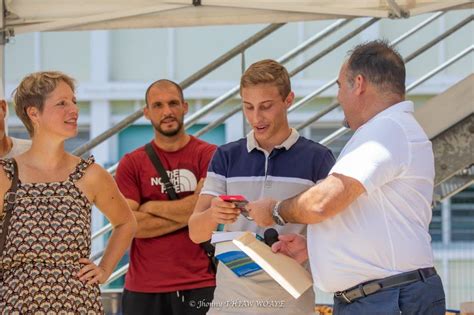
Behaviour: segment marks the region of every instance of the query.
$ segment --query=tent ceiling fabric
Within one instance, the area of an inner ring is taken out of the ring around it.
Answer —
[[[5,29],[13,29],[15,34],[42,31],[110,29],[145,28],[237,24],[275,23],[365,16],[380,17],[397,17],[401,12],[407,15],[416,15],[434,11],[474,6],[472,0],[366,0],[362,1],[346,0],[295,0],[291,1],[275,0],[201,0],[198,6],[193,5],[193,0],[33,0],[5,0],[6,17],[5,22]]]

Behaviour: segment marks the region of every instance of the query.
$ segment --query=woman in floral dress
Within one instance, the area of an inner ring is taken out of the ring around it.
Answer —
[[[7,230],[5,246],[0,255],[0,314],[103,314],[98,285],[106,281],[130,244],[136,229],[136,220],[110,174],[94,162],[93,156],[84,160],[65,151],[64,141],[77,135],[78,107],[76,103],[74,81],[66,75],[59,72],[37,72],[29,75],[23,79],[14,94],[15,110],[27,129],[32,139],[32,146],[30,150],[12,159],[0,160],[0,198],[0,229],[0,234]],[[88,259],[91,253],[91,211],[93,203],[99,208],[114,227],[104,254],[98,265]],[[4,225],[7,201],[6,194],[12,183],[15,165],[18,171],[18,184],[12,213],[6,230]]]

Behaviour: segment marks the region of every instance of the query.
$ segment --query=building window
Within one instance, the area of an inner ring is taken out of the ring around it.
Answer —
[[[451,240],[454,242],[470,241],[470,242],[474,241],[474,185],[470,187],[457,194],[451,198]]]
[[[429,232],[432,238],[433,243],[434,242],[441,242],[443,241],[442,236],[442,224],[443,226],[442,217],[442,207],[441,203],[438,203],[433,209],[432,215],[432,219],[429,226]]]

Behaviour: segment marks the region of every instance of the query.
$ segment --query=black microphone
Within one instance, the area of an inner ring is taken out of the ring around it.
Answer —
[[[278,231],[273,228],[268,228],[270,229],[265,230],[264,235],[264,241],[267,245],[271,247],[273,244],[279,240],[278,237],[279,236]]]

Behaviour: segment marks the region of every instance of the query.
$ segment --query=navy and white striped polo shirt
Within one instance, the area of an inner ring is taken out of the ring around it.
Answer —
[[[325,178],[335,162],[332,152],[327,148],[313,141],[300,136],[296,130],[292,129],[290,136],[281,145],[276,146],[270,154],[259,147],[254,137],[253,131],[249,133],[247,137],[224,145],[218,148],[209,166],[207,177],[201,193],[217,196],[222,195],[243,195],[250,201],[266,198],[273,198],[279,200],[290,198],[312,187],[317,181]],[[251,231],[262,235],[264,228],[260,228],[252,221],[248,220],[240,215],[236,222],[225,226],[224,231]],[[306,234],[306,225],[296,224],[288,224],[283,227],[275,226],[279,233],[297,233]]]

